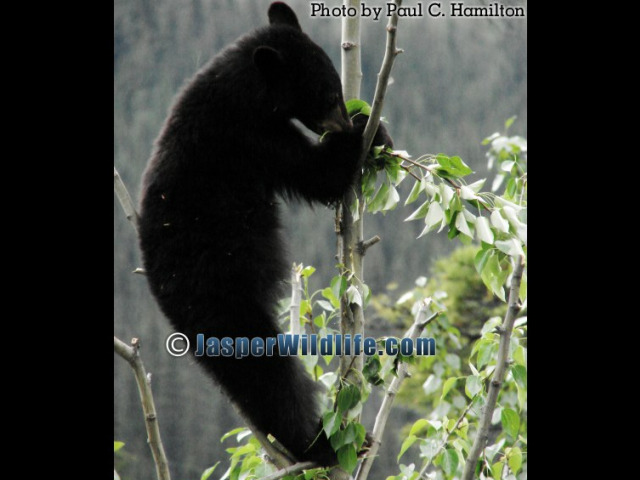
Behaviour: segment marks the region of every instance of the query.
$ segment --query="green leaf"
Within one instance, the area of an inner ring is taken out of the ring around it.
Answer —
[[[371,201],[368,206],[368,211],[373,213],[382,210],[387,200],[389,193],[390,184],[388,182],[384,182],[379,188],[374,197]]]
[[[339,430],[333,434],[330,439],[330,443],[332,448],[336,451],[343,446],[348,443],[344,439],[345,435],[345,431],[343,430]]]
[[[419,447],[420,449],[420,455],[430,460],[434,457],[439,448],[439,440],[435,438],[431,438],[421,442]]]
[[[329,390],[335,383],[338,377],[337,373],[335,372],[327,372],[319,377],[319,381]]]
[[[368,103],[362,100],[358,99],[351,99],[345,103],[348,115],[351,117],[358,113],[361,113],[365,115],[370,116],[371,112],[371,108]]]
[[[340,426],[340,418],[337,412],[326,412],[323,417],[323,429],[328,439],[336,432],[337,432]]]
[[[441,164],[451,175],[458,177],[462,177],[470,174],[474,172],[462,161],[462,159],[458,156],[448,157],[449,166],[445,166]],[[440,155],[436,156],[436,160],[440,163],[439,159]]]
[[[441,399],[444,399],[448,392],[454,387],[457,382],[458,378],[456,377],[453,377],[449,378],[444,382],[442,396],[441,394]]]
[[[519,416],[514,410],[507,408],[503,408],[501,415],[501,422],[504,429],[513,439],[517,438],[517,434],[519,430],[520,422]]]
[[[522,346],[518,346],[515,350],[513,354],[513,358],[515,362],[519,365],[526,366],[525,355],[525,348]]]
[[[460,195],[462,199],[467,200],[480,200],[480,196],[479,198],[472,189],[468,186],[462,185],[460,188]]]
[[[502,324],[502,320],[499,316],[495,316],[490,318],[483,324],[481,331],[481,334],[485,334],[489,332],[493,332],[496,328]]]
[[[316,305],[325,310],[330,312],[334,310],[338,307],[331,304],[332,303],[322,300],[317,300]],[[320,316],[314,317],[314,324],[321,328],[325,326],[325,320]],[[331,291],[328,287],[326,290],[331,293]],[[324,294],[324,289],[322,293]]]
[[[500,266],[499,256],[494,254],[490,256],[481,272],[481,277],[486,286],[497,296],[503,301],[505,301],[505,295],[503,286],[509,272],[505,268],[504,272]]]
[[[125,444],[124,442],[118,441],[114,441],[114,453],[121,449]]]
[[[457,230],[468,237],[472,238],[474,236],[473,235],[468,225],[464,214],[463,213],[459,213],[456,217],[455,222],[455,226]]]
[[[414,435],[410,434],[403,442],[401,447],[400,452],[397,457],[397,461],[398,463],[400,459],[405,452],[415,443],[418,439],[419,438]]]
[[[335,309],[340,307],[340,303],[338,299],[334,294],[331,288],[324,288],[321,293],[323,297],[329,300],[331,308],[326,308],[325,305],[318,302],[319,306],[320,306],[326,310],[331,311]]]
[[[347,298],[350,304],[356,304],[362,307],[363,305],[362,297],[360,293],[355,285],[350,285],[352,286],[349,286],[346,292],[347,296]]]
[[[508,233],[509,229],[509,225],[507,221],[501,215],[499,210],[494,210],[491,214],[490,219],[491,217],[491,225],[499,231],[504,233]]]
[[[518,217],[518,212],[522,211],[522,207],[498,197],[496,200],[497,204],[499,199],[499,201],[504,204],[502,211],[509,222],[512,225],[516,228],[524,224],[522,222]]]
[[[349,423],[346,427],[344,431],[344,440],[343,440],[345,444],[349,443],[353,443],[356,439],[357,435],[356,428],[357,423]]]
[[[301,275],[306,278],[310,277],[316,270],[313,266],[307,266],[302,270]]]
[[[243,445],[234,449],[232,454],[232,458],[239,458],[246,455],[254,453],[258,450],[258,447],[253,444],[249,443],[244,445]]]
[[[502,472],[504,467],[504,463],[503,461],[499,461],[495,463],[494,463],[491,468],[491,474],[493,479],[496,480],[501,480],[502,478]]]
[[[425,222],[426,226],[430,229],[434,226],[440,223],[444,217],[444,212],[442,208],[439,203],[435,202],[431,202],[428,212],[425,218]]]
[[[387,155],[384,155],[385,161],[385,165],[384,169],[390,182],[395,185],[400,184],[406,175],[406,171],[400,167],[402,161],[398,158]]]
[[[429,208],[430,201],[428,200],[425,202],[407,218],[403,221],[411,221],[425,217]]]
[[[494,347],[495,343],[493,342],[487,342],[482,345],[478,350],[477,364],[477,368],[482,369],[486,365],[488,365],[491,360]]]
[[[516,119],[518,117],[515,115],[505,121],[505,128],[507,131]]]
[[[421,191],[424,189],[423,182],[424,181],[415,181],[411,191],[408,196],[404,204],[405,206],[410,204],[417,200]]]
[[[523,410],[526,402],[526,389],[523,388],[516,384],[518,406],[521,411]]]
[[[338,300],[338,307],[339,305],[339,300],[347,289],[348,283],[346,277],[340,275],[333,277],[330,284],[331,290],[333,293],[335,299]]]
[[[516,180],[513,178],[509,178],[509,179],[505,188],[505,197],[513,200],[516,195]],[[508,162],[503,162],[506,163],[510,163]],[[514,163],[516,162],[511,162]]]
[[[490,446],[486,447],[484,451],[486,457],[489,462],[492,462],[495,456],[500,450],[503,446],[505,442],[505,439],[503,438],[496,443]]]
[[[245,427],[240,427],[235,429],[234,429],[224,434],[221,438],[221,443],[228,438],[235,435],[247,430]]]
[[[216,468],[220,463],[220,461],[217,462],[212,466],[206,469],[201,476],[200,480],[207,480],[212,474]]]
[[[362,192],[364,197],[369,201],[374,192],[377,178],[377,174],[375,170],[370,169],[365,171],[363,175],[362,186]]]
[[[521,245],[518,241],[512,238],[506,241],[498,240],[495,243],[496,248],[508,255],[516,257],[517,256],[524,256],[524,252]]]
[[[503,162],[500,164],[500,169],[505,172],[509,173],[515,164],[516,162],[512,160],[508,160]],[[510,179],[510,181],[512,180],[514,179]],[[508,191],[509,187],[507,187]]]
[[[346,471],[350,473],[354,470],[357,464],[357,453],[353,445],[345,445],[338,450],[337,454],[340,466]]]
[[[482,379],[477,375],[471,375],[467,377],[465,385],[465,392],[469,398],[472,398],[483,389]]]
[[[399,194],[396,189],[392,184],[389,188],[389,191],[387,195],[386,201],[382,210],[387,211],[392,210],[396,207],[399,202],[400,198]]]
[[[453,449],[446,449],[443,455],[442,460],[442,465],[443,469],[447,475],[452,476],[456,472],[458,465],[458,461],[459,461],[457,452]]]
[[[452,199],[456,196],[454,190],[446,184],[443,183],[439,185],[439,192],[441,196],[441,202],[443,208],[448,209],[450,203]]]
[[[308,314],[312,314],[312,306],[309,300],[305,299],[302,299],[299,308],[300,316],[304,317]]]
[[[365,427],[361,424],[359,423],[355,423],[356,436],[355,441],[358,450],[361,448],[365,441],[366,437],[366,431]]]
[[[508,463],[509,467],[514,474],[517,474],[521,467],[522,463],[522,453],[519,447],[513,447],[507,456],[508,458]]]
[[[512,376],[513,374],[514,379],[518,385],[525,389],[527,388],[527,372],[526,368],[522,365],[513,365],[511,368]]]
[[[377,385],[380,379],[379,375],[382,365],[378,355],[376,354],[365,359],[365,363],[363,369],[363,375],[368,381]]]
[[[477,181],[467,185],[465,186],[473,191],[473,192],[478,193],[480,192],[486,181],[486,179],[481,179]]]
[[[429,423],[427,419],[421,418],[416,421],[412,426],[409,433],[411,435],[416,435],[420,433],[424,430],[429,426]]]
[[[340,412],[346,412],[352,408],[357,405],[361,398],[361,393],[358,387],[354,385],[347,385],[342,388],[338,394],[337,399],[337,404]]]
[[[494,132],[493,134],[489,136],[482,140],[481,144],[483,145],[487,145],[488,144],[500,136],[500,133],[498,132]]]
[[[475,225],[476,232],[478,240],[479,240],[488,244],[493,244],[494,240],[494,236],[489,224],[489,220],[485,217],[477,217]]]
[[[492,249],[489,248],[485,249],[481,249],[476,255],[474,259],[474,264],[477,272],[482,273],[490,256],[494,254]]]
[[[447,235],[448,240],[452,240],[458,236],[460,232],[455,228],[455,225],[452,225],[450,222],[449,227],[449,231]],[[463,238],[467,238],[465,237],[460,237]]]

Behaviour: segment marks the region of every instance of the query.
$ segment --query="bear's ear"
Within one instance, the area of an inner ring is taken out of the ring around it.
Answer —
[[[301,27],[295,14],[289,6],[282,2],[274,2],[269,6],[268,15],[269,21],[271,25],[281,24],[290,26],[298,30],[302,31]]]
[[[279,51],[267,46],[260,46],[255,49],[253,55],[253,62],[261,73],[269,80],[276,80],[281,77],[281,74],[284,69],[284,60]]]

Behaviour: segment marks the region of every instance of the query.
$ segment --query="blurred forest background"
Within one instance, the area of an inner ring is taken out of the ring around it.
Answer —
[[[404,53],[396,59],[383,113],[397,149],[406,150],[415,157],[428,152],[460,156],[475,172],[471,181],[487,177],[483,138],[503,128],[505,120],[513,115],[519,116],[510,132],[527,137],[527,21],[501,18],[437,19],[426,17],[400,19],[397,40]],[[178,88],[223,47],[254,27],[266,24],[267,0],[114,0],[114,163],[137,204],[141,175],[167,111]],[[114,334],[127,342],[134,336],[142,339],[142,355],[152,380],[160,426],[173,476],[178,480],[198,479],[204,469],[227,456],[223,449],[233,445],[233,439],[220,444],[222,434],[243,424],[216,387],[188,358],[172,358],[164,351],[164,341],[171,330],[149,294],[145,278],[130,272],[141,264],[135,233],[114,197]],[[375,294],[391,288],[398,294],[411,287],[418,276],[429,276],[433,262],[449,253],[456,244],[435,233],[416,240],[423,227],[422,222],[402,222],[413,211],[412,206],[365,219],[365,239],[378,233],[383,241],[369,251],[365,260],[365,280]],[[114,439],[127,443],[119,453],[116,467],[124,480],[150,480],[155,478],[135,382],[127,363],[114,356]],[[332,209],[283,204],[283,210],[291,260],[318,268],[310,283],[313,290],[323,288],[335,274],[335,240]],[[362,99],[371,101],[384,51],[386,20],[361,19],[362,38]],[[303,29],[325,50],[340,70],[340,18],[311,18],[308,0],[287,0],[297,13]],[[395,458],[399,452],[399,429],[419,416],[407,407],[398,407],[390,418],[380,456],[370,477],[375,480],[397,473]],[[375,390],[362,418],[370,430],[380,401]],[[225,460],[213,476],[217,479],[228,465]],[[512,0],[505,4],[527,6],[525,1]],[[327,0],[326,6],[340,6],[340,0]],[[369,0],[368,6],[385,5],[381,0]],[[368,333],[376,336],[384,332],[369,328]],[[401,333],[387,330],[385,334]]]

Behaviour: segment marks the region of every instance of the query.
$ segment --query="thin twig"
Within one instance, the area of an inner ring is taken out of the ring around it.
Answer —
[[[276,440],[272,443],[269,438],[251,423],[240,410],[236,404],[232,404],[238,416],[244,420],[247,426],[252,432],[254,436],[260,443],[264,449],[270,460],[279,469],[291,466],[295,462],[292,454],[281,444]]]
[[[301,333],[300,326],[300,317],[301,295],[302,290],[301,281],[301,274],[302,266],[294,264],[291,271],[291,294],[290,317],[290,330],[292,334],[297,335]]]
[[[422,179],[416,175],[406,166],[401,164],[400,167],[403,169],[417,181],[421,181]]]
[[[378,76],[371,113],[363,135],[363,151],[361,160],[363,163],[369,151],[378,128],[380,120],[380,116],[383,108],[386,91],[391,71],[395,58],[401,51],[396,48],[396,38],[398,19],[397,12],[390,17],[386,28],[387,33],[385,53],[380,71]],[[400,7],[403,0],[395,0],[395,4]]]
[[[114,166],[114,191],[123,209],[127,219],[130,221],[137,233],[139,217],[136,211],[130,195],[119,174]]]
[[[393,157],[399,158],[404,161],[406,161],[412,164],[412,165],[422,169],[428,172],[428,173],[432,173],[431,171],[432,169],[418,162],[403,156],[396,153],[389,153],[387,154]]]
[[[398,368],[397,375],[392,381],[387,389],[381,406],[377,414],[372,434],[372,439],[370,448],[355,477],[356,480],[366,480],[380,446],[383,433],[394,401],[397,393],[402,383],[407,375],[408,369],[406,364],[402,363]],[[423,302],[418,311],[414,323],[405,334],[404,338],[411,338],[414,342],[420,335],[425,327],[439,316],[440,311],[435,313],[425,320],[427,304]]]
[[[472,480],[477,462],[486,444],[491,421],[499,393],[507,371],[510,340],[516,318],[520,311],[519,293],[524,267],[524,258],[520,256],[515,259],[516,263],[512,276],[508,302],[508,308],[500,332],[500,341],[496,366],[488,390],[486,402],[479,423],[479,427],[472,447],[466,460],[464,471],[461,480]]]
[[[300,472],[300,471],[316,467],[315,463],[307,461],[308,462],[299,462],[281,469],[265,477],[262,477],[262,480],[275,480],[280,479],[288,475]]]
[[[145,420],[145,424],[148,436],[147,440],[153,455],[158,480],[170,480],[170,473],[160,434],[156,412],[151,387],[150,375],[147,375],[142,361],[139,355],[140,341],[136,338],[132,339],[130,347],[114,336],[114,351],[129,363],[134,373],[139,392]]]
[[[442,449],[444,449],[447,444],[449,436],[455,431],[457,430],[460,424],[474,404],[473,405],[473,399],[467,406],[458,419],[456,423],[451,430],[447,431],[440,445],[433,455],[430,458],[432,459],[436,457]],[[428,467],[432,463],[429,459],[422,469],[419,474],[419,478],[423,478],[424,480],[428,480],[424,476]]]
[[[376,235],[366,241],[360,242],[358,250],[360,254],[364,256],[369,248],[374,245],[381,241],[381,237],[377,235]]]

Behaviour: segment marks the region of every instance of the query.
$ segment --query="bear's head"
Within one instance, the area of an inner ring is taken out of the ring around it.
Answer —
[[[273,2],[270,7],[268,13],[270,25],[267,31],[265,44],[256,47],[253,53],[253,61],[263,78],[279,114],[289,118],[297,118],[309,129],[319,134],[329,131],[339,131],[350,129],[352,124],[345,107],[340,78],[327,54],[303,32],[295,14],[288,5],[282,2]]]

